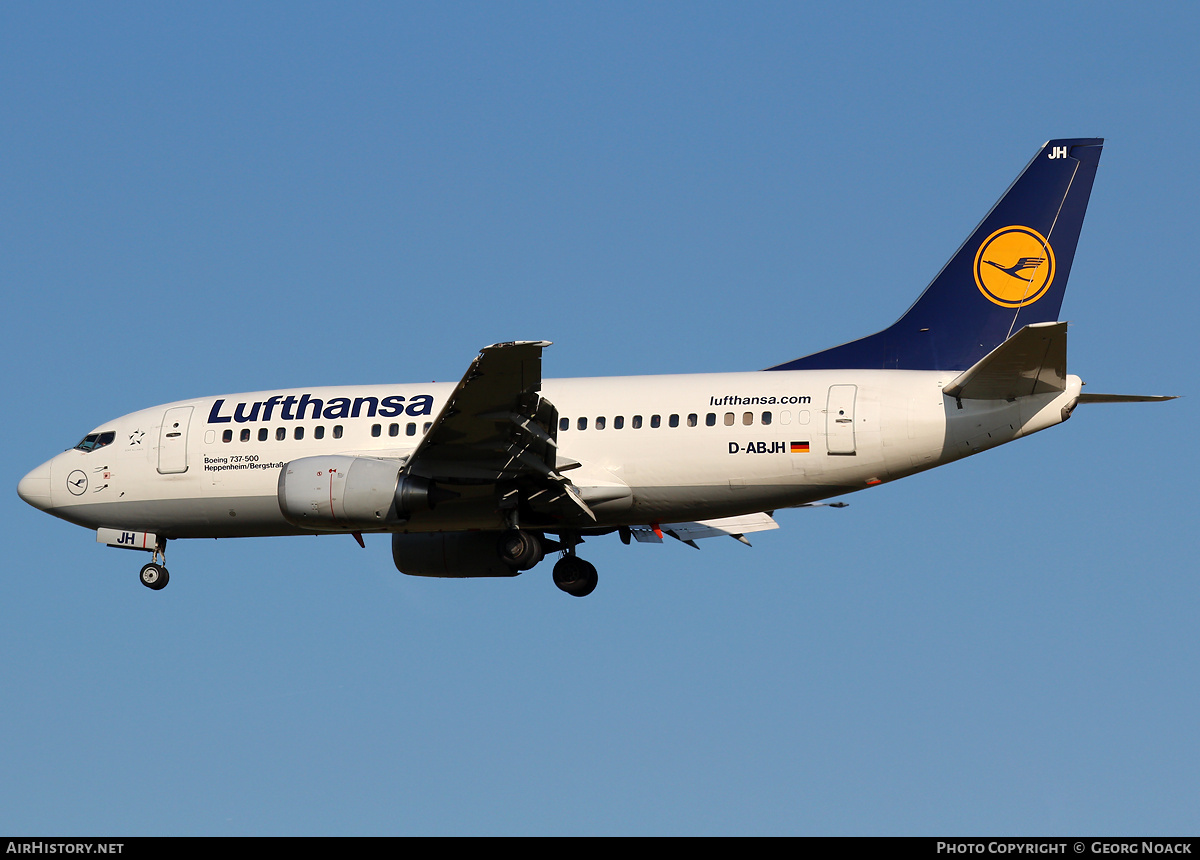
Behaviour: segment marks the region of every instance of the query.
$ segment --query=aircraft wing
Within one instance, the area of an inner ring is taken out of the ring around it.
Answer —
[[[415,451],[408,458],[406,471],[447,482],[491,482],[530,474],[545,475],[555,470],[557,410],[541,396],[541,351],[548,341],[498,343],[482,349],[448,399]]]
[[[567,508],[596,518],[573,485],[559,470],[556,439],[558,418],[557,409],[541,395],[541,352],[547,341],[499,343],[483,348],[454,390],[428,432],[406,462],[405,471],[446,484],[488,484],[525,479],[558,491],[544,501],[552,502],[555,498],[568,503]],[[578,465],[571,461],[563,464],[563,469]]]

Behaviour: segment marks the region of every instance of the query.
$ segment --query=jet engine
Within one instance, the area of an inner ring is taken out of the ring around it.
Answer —
[[[544,556],[543,539],[532,533],[513,530],[503,534],[492,532],[468,532],[392,534],[392,552],[395,566],[401,573],[417,576],[457,578],[480,577],[512,577],[537,564]]]
[[[284,518],[294,526],[319,531],[351,531],[381,529],[401,524],[418,512],[432,509],[439,494],[430,480],[401,473],[399,461],[340,455],[301,458],[287,463],[281,471],[278,483],[278,502]]]

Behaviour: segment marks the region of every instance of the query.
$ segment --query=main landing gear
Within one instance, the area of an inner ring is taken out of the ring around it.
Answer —
[[[564,555],[553,567],[553,579],[556,586],[561,590],[575,597],[585,597],[593,592],[598,582],[598,575],[595,566],[577,556],[575,550],[580,540],[577,536],[571,537],[563,535],[562,548]]]
[[[496,549],[504,563],[517,572],[528,570],[537,565],[543,558],[547,550],[560,550],[564,553],[562,558],[554,564],[553,579],[557,587],[568,594],[578,597],[588,596],[595,589],[598,579],[596,567],[575,555],[575,547],[580,541],[578,537],[563,535],[561,542],[552,541],[531,532],[514,527],[503,533]]]
[[[503,534],[498,544],[497,551],[504,563],[518,572],[522,572],[530,569],[537,565],[544,557],[545,552],[542,541],[536,534],[516,528],[512,528]]]
[[[139,577],[143,585],[153,590],[160,590],[166,587],[169,581],[169,573],[165,565],[165,541],[160,541],[159,546],[155,548],[152,562],[142,566]]]
[[[598,576],[595,566],[573,554],[564,555],[555,565],[553,569],[553,579],[557,587],[568,594],[577,597],[585,597],[593,592],[598,582]]]

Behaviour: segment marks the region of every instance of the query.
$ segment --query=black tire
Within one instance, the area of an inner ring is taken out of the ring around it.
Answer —
[[[513,529],[503,534],[498,543],[497,550],[503,562],[509,566],[521,571],[528,570],[537,565],[544,557],[544,550],[541,542],[535,534],[521,530]]]
[[[553,578],[556,586],[561,590],[575,597],[585,597],[593,592],[598,582],[598,576],[595,566],[576,556],[566,556],[554,565]]]
[[[153,563],[149,563],[142,567],[139,576],[142,584],[153,590],[160,590],[168,584],[169,580],[169,574],[165,566],[160,565]]]

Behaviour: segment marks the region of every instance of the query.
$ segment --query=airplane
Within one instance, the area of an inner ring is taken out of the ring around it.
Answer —
[[[557,552],[552,581],[567,594],[584,597],[597,587],[597,570],[576,552],[584,540],[617,532],[625,544],[729,536],[749,544],[745,535],[778,527],[773,515],[778,509],[811,506],[939,466],[1062,423],[1080,403],[1159,401],[1171,396],[1085,394],[1080,377],[1066,373],[1066,324],[1058,316],[1102,148],[1102,138],[1047,141],[905,314],[881,332],[758,371],[602,378],[542,379],[543,341],[517,341],[484,346],[457,384],[315,387],[203,397],[156,406],[106,422],[20,480],[18,495],[36,508],[96,532],[98,543],[152,553],[140,581],[155,591],[167,585],[166,544],[175,539],[350,533],[363,547],[363,533],[391,533],[393,563],[402,573],[433,577],[517,576]]]

